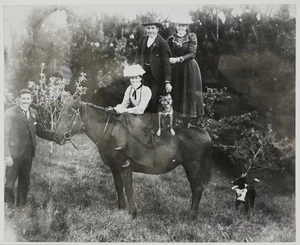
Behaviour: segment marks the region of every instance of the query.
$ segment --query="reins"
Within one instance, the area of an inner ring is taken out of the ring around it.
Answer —
[[[106,122],[105,127],[103,131],[103,133],[105,133],[107,129],[109,121],[110,121],[111,114],[109,112],[109,116]]]

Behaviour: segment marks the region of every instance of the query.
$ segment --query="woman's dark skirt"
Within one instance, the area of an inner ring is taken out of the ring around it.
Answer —
[[[112,136],[114,136],[116,140],[116,146],[122,148],[127,157],[136,162],[142,165],[152,167],[154,164],[155,151],[153,134],[151,132],[152,127],[152,123],[151,114],[146,113],[141,115],[137,115],[128,113],[122,113],[118,118],[118,120],[112,132]]]
[[[198,117],[204,114],[203,98],[202,91],[202,80],[200,70],[198,64],[193,58],[192,60],[181,62],[183,63],[176,63],[172,68],[172,87],[173,107],[175,112],[179,113],[179,117]]]

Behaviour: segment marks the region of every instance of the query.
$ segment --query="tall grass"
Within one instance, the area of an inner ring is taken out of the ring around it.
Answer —
[[[40,140],[37,151],[37,156],[33,165],[30,190],[28,204],[22,209],[16,209],[12,217],[6,217],[6,223],[12,223],[19,241],[54,242],[217,242],[295,242],[295,198],[293,193],[285,193],[274,191],[271,185],[267,185],[263,182],[257,186],[257,202],[252,216],[248,217],[239,212],[234,213],[234,194],[231,190],[230,178],[218,169],[214,168],[211,182],[207,186],[202,197],[197,220],[192,221],[187,218],[191,195],[189,184],[185,176],[184,169],[180,167],[165,175],[155,176],[140,174],[134,174],[134,186],[139,215],[134,220],[124,211],[118,211],[116,195],[112,176],[108,168],[102,163],[96,150],[86,136],[80,135],[73,139],[80,150],[78,151],[69,144],[62,147],[55,145],[54,153],[51,157],[48,152],[48,142]]]

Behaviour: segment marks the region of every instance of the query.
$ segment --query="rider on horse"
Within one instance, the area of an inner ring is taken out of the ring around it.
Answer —
[[[116,140],[116,146],[115,150],[124,152],[129,159],[121,166],[127,168],[130,164],[130,159],[134,160],[134,161],[146,166],[152,166],[154,161],[154,146],[153,135],[151,131],[153,125],[150,113],[145,113],[152,95],[151,89],[147,86],[143,85],[142,80],[142,76],[145,72],[143,68],[139,65],[126,66],[124,70],[124,77],[128,77],[130,79],[131,85],[126,89],[122,103],[114,107],[115,108],[110,107],[109,110],[114,109],[119,116],[117,120],[118,120],[112,132],[112,136],[114,136]]]

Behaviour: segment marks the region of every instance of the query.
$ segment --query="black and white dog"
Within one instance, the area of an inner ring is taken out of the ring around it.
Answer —
[[[170,132],[174,137],[175,133],[175,132],[173,128],[173,101],[170,93],[165,94],[167,95],[161,96],[160,96],[158,108],[158,127],[157,136],[160,136],[162,127],[161,125],[163,118],[169,116],[170,122],[169,124]]]
[[[244,205],[244,209],[246,213],[249,213],[249,209],[253,210],[256,194],[256,192],[254,186],[254,182],[260,182],[259,180],[255,178],[249,182],[247,177],[247,173],[244,173],[234,181],[230,183],[233,184],[232,190],[235,191],[236,195],[235,202],[235,207],[237,210],[239,206],[242,202]]]

